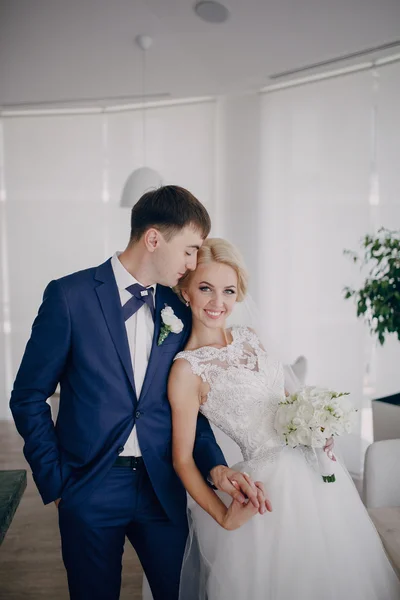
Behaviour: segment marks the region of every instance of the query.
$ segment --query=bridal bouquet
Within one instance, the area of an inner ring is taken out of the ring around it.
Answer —
[[[347,398],[348,393],[339,393],[323,388],[307,386],[287,397],[279,403],[275,418],[275,428],[285,444],[291,447],[304,446],[313,449],[317,458],[322,477],[325,482],[334,482],[333,462],[326,455],[323,449],[328,437],[351,433],[355,412]]]

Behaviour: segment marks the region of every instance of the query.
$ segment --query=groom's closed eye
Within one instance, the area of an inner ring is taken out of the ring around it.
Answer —
[[[199,246],[194,245],[196,246],[191,246],[187,247],[191,250],[186,250],[185,253],[187,256],[192,256],[199,251]]]

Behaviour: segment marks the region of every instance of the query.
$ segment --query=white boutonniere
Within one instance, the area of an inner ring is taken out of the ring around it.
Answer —
[[[161,316],[163,323],[160,332],[158,340],[158,347],[162,344],[171,332],[172,333],[178,334],[183,330],[184,326],[183,322],[175,315],[173,309],[169,306],[165,304],[165,308],[161,310]]]

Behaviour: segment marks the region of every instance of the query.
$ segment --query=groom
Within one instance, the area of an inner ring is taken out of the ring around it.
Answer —
[[[167,378],[174,356],[184,347],[191,328],[190,312],[171,289],[188,269],[195,270],[197,251],[210,231],[210,218],[204,206],[188,191],[176,186],[167,186],[145,194],[132,209],[130,241],[125,251],[118,253],[101,265],[53,281],[48,285],[16,378],[10,404],[18,431],[25,440],[24,453],[44,503],[55,502],[58,507],[63,559],[67,570],[70,596],[73,600],[113,600],[119,598],[123,549],[126,535],[135,548],[148,579],[155,600],[177,600],[181,565],[187,536],[186,493],[173,468],[171,454],[171,414],[167,394]],[[244,476],[229,469],[206,419],[199,414],[194,451],[195,461],[204,478],[242,502],[247,495],[256,506],[266,505],[263,491],[248,483]],[[184,325],[180,333],[171,333],[158,345],[162,325],[161,310],[168,305]],[[58,419],[54,427],[47,401],[59,382],[61,390]]]

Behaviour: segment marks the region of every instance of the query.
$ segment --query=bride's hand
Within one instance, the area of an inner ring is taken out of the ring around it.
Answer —
[[[228,509],[222,523],[221,524],[223,528],[227,530],[232,531],[239,528],[258,513],[258,509],[254,505],[253,503],[249,501],[244,504],[234,499]]]
[[[222,465],[219,465],[210,472],[215,487],[219,490],[229,494],[232,498],[240,503],[245,503],[247,498],[262,515],[267,511],[272,511],[272,506],[268,498],[266,497],[263,485],[261,482],[254,483],[250,477],[245,473],[239,472]]]
[[[263,483],[259,481],[253,483],[251,479],[247,473],[243,473],[243,474],[247,480],[251,485],[255,486],[257,493],[257,497],[259,505],[259,509],[258,510],[260,514],[264,514],[267,511],[272,512],[272,505],[270,501],[265,494],[265,491]],[[238,484],[233,478],[231,481],[234,486],[238,489],[240,489]]]
[[[336,461],[336,459],[333,453],[334,444],[334,440],[333,437],[331,437],[326,440],[326,445],[324,446],[324,450],[329,458],[333,461]]]

